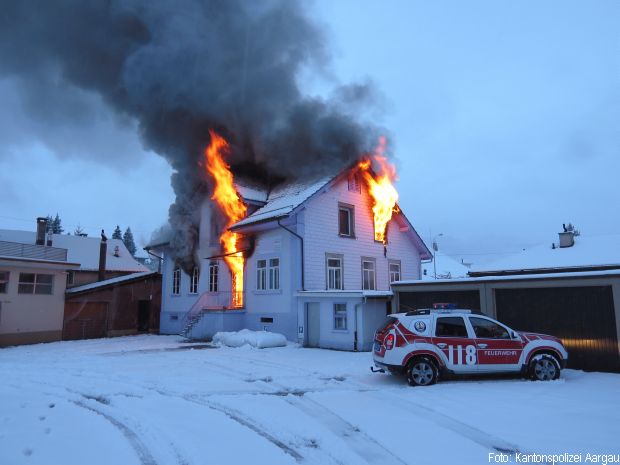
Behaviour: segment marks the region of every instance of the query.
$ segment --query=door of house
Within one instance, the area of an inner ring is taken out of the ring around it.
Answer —
[[[140,300],[138,303],[138,332],[148,332],[149,328],[150,318],[150,301],[146,300]]]
[[[307,339],[307,347],[319,347],[320,339],[320,304],[317,302],[306,303]]]

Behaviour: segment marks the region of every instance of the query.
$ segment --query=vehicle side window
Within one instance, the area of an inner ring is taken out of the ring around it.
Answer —
[[[482,318],[474,317],[470,317],[470,321],[473,327],[475,334],[477,338],[500,339],[510,339],[510,336],[507,330],[502,326],[492,321]]]
[[[437,319],[435,335],[439,337],[460,337],[467,338],[468,336],[466,327],[464,321],[462,317],[439,317]]]

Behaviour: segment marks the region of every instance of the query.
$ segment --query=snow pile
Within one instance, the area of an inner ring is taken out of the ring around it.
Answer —
[[[281,347],[286,346],[287,342],[285,336],[281,334],[264,331],[253,331],[246,329],[244,329],[237,332],[219,332],[214,335],[213,340],[214,343],[232,347],[240,347],[247,344],[257,348],[262,348]]]

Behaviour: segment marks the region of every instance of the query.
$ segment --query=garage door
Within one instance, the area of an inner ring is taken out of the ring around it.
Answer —
[[[99,338],[105,337],[107,329],[107,313],[108,304],[104,302],[65,302],[65,309],[63,335],[63,340],[69,340]]]
[[[594,371],[620,371],[620,364],[612,290],[610,286],[570,287],[507,289],[495,289],[497,318],[515,329],[550,334],[561,338],[569,353],[569,367]]]
[[[453,303],[459,308],[475,310],[480,310],[480,295],[477,289],[472,291],[440,291],[408,292],[398,292],[400,309],[399,311],[404,312],[417,309],[432,308],[433,303]]]

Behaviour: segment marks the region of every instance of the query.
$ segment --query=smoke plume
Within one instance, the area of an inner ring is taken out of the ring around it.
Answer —
[[[126,125],[137,128],[145,148],[165,157],[174,170],[172,181],[176,199],[169,212],[174,247],[183,267],[191,268],[197,235],[198,206],[209,189],[205,174],[198,164],[209,141],[208,128],[214,128],[231,142],[230,162],[235,172],[251,173],[263,182],[335,170],[351,162],[369,149],[376,138],[376,130],[351,113],[370,94],[368,84],[338,88],[330,100],[306,96],[299,87],[298,76],[307,70],[320,70],[328,66],[329,56],[322,31],[308,16],[302,3],[288,0],[263,1],[231,0],[108,0],[94,1],[72,0],[35,1],[29,0],[5,0],[0,11],[0,78],[14,80],[24,101],[32,102],[32,112],[46,112],[45,105],[52,105],[56,119],[70,118],[76,107],[76,99],[69,96],[92,93]]]

